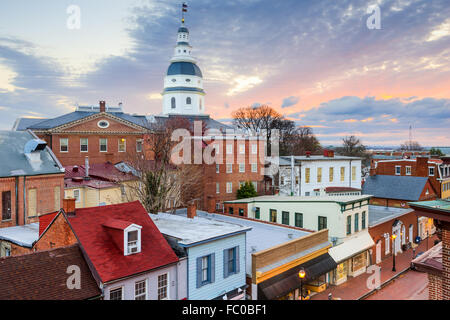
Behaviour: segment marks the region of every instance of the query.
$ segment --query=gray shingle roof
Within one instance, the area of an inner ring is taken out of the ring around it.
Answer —
[[[63,169],[57,161],[52,152],[48,147],[41,151],[36,151],[39,155],[40,161],[32,162],[25,156],[24,151],[25,144],[36,137],[27,131],[0,131],[0,153],[1,157],[0,168],[0,177],[6,177],[28,175],[26,176],[36,175],[61,173]]]
[[[233,128],[209,117],[208,115],[201,116],[193,115],[170,115],[168,116],[156,116],[154,117],[157,122],[161,122],[163,123],[171,118],[180,117],[187,119],[188,121],[192,123],[196,120],[203,121],[206,123],[206,127],[209,129],[213,129],[224,130],[228,129],[232,130]]]
[[[418,201],[428,179],[427,177],[402,176],[382,175],[375,175],[367,178],[362,189],[362,194],[369,194],[375,197],[380,198],[394,199],[412,201]]]

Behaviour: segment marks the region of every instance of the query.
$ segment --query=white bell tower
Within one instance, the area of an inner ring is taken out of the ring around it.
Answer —
[[[181,25],[178,30],[177,43],[174,50],[174,54],[170,61],[171,62],[164,80],[163,101],[163,115],[173,114],[190,115],[205,115],[205,93],[203,89],[203,79],[201,70],[196,63],[196,59],[191,55],[192,47],[189,43],[189,31],[184,22],[184,14],[187,10],[187,5],[183,4],[183,16]]]

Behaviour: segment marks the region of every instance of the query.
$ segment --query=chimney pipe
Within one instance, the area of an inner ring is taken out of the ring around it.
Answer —
[[[187,217],[191,219],[193,219],[196,215],[196,209],[197,209],[195,201],[193,202],[192,203],[188,205],[187,210]]]
[[[90,179],[89,174],[89,158],[87,155],[85,158],[85,180],[89,180]]]
[[[76,199],[74,198],[66,198],[68,199],[63,199],[63,209],[66,214],[69,215],[75,216],[75,203]]]
[[[309,158],[310,158],[311,155],[311,151],[306,151],[306,157]]]
[[[101,101],[99,102],[100,106],[100,112],[106,112],[106,103],[105,101]]]

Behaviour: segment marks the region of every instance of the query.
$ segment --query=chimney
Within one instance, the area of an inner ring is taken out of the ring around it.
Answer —
[[[370,169],[370,174],[369,172],[370,176],[375,176],[376,174],[376,168],[372,167]]]
[[[106,103],[107,102],[103,101],[98,102],[100,103],[100,112],[106,112]]]
[[[74,172],[78,172],[78,167],[79,166],[75,165],[72,170]]]
[[[311,151],[306,151],[306,157],[309,158],[310,158],[311,155]]]
[[[75,216],[75,203],[76,199],[74,198],[66,198],[68,199],[63,199],[63,209],[67,215],[70,215]]]
[[[416,159],[416,176],[427,177],[428,175],[428,162],[429,158],[427,157],[419,157],[419,155]]]
[[[196,212],[197,208],[195,201],[193,202],[192,203],[188,205],[187,210],[187,216],[188,218],[192,219],[196,216]]]
[[[85,180],[89,180],[90,179],[89,174],[89,158],[87,155],[85,158]]]
[[[334,150],[332,150],[324,149],[323,152],[324,157],[334,157]]]

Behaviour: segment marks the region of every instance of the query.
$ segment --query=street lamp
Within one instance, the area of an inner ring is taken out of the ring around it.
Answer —
[[[304,269],[302,268],[301,268],[298,274],[300,279],[301,284],[300,287],[300,297],[302,301],[303,299],[303,292],[302,290],[303,280],[306,274]]]
[[[392,235],[393,245],[392,243],[393,251],[393,266],[392,271],[396,272],[395,263],[395,259],[396,251],[395,244],[395,240],[397,236],[394,234]]]

